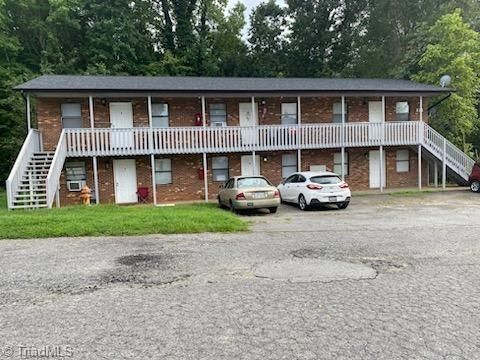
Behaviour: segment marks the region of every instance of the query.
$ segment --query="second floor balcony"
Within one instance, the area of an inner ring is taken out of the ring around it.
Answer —
[[[266,125],[249,127],[235,126],[213,127],[181,127],[159,128],[140,127],[128,128],[93,128],[63,129],[59,143],[66,151],[67,157],[114,156],[164,154],[224,153],[233,152],[270,151],[306,149],[321,149],[328,148],[415,145],[421,143],[425,123],[418,121],[405,121],[403,122],[386,122],[382,123],[360,122],[341,124]]]

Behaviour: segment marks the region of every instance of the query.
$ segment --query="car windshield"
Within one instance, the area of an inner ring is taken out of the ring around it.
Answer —
[[[342,181],[338,176],[332,175],[328,175],[324,176],[317,176],[310,178],[310,180],[311,182],[323,185],[334,184],[338,184],[342,182]]]
[[[265,178],[255,177],[249,177],[247,178],[242,178],[238,179],[237,183],[237,187],[240,188],[264,187],[270,187],[271,185]]]

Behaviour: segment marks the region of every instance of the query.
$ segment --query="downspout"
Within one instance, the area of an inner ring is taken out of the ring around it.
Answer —
[[[446,96],[438,101],[432,105],[428,107],[428,114],[431,115],[431,111],[436,107],[438,106],[452,96],[452,92],[449,92]]]
[[[29,116],[28,112],[30,111],[28,104],[29,101],[28,100],[23,90],[20,91],[21,95],[24,101],[25,107],[24,106],[25,112],[25,117],[24,115],[26,126],[26,128],[27,134],[30,130],[31,124],[29,124]]]

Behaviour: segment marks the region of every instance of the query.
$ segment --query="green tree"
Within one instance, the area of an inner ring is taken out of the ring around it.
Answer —
[[[330,16],[338,6],[339,2],[336,0],[320,0],[316,1],[304,0],[287,0],[287,15],[291,20],[289,28],[289,46],[287,51],[288,59],[288,75],[306,77],[330,76],[331,46],[333,42],[334,36],[332,29],[334,25],[334,18]]]
[[[420,71],[412,76],[414,80],[438,85],[439,80],[442,75],[447,74],[452,77],[451,87],[454,91],[451,97],[441,105],[436,113],[431,119],[432,125],[448,138],[466,151],[471,150],[467,140],[478,124],[478,92],[480,88],[480,34],[474,30],[463,20],[460,9],[443,16],[429,29],[426,40],[428,44],[419,61]]]
[[[281,76],[285,74],[286,55],[285,51],[286,47],[286,37],[285,39],[286,23],[285,12],[274,0],[270,0],[257,6],[253,11],[250,17],[250,25],[248,41],[250,46],[249,61],[251,68],[250,72],[252,75],[272,77]]]
[[[8,32],[8,19],[6,15],[4,2],[0,2],[0,184],[3,184],[7,177],[10,169],[13,164],[26,133],[26,129],[24,117],[24,103],[21,97],[17,92],[13,91],[13,87],[24,81],[31,75],[27,68],[22,65],[19,61],[19,55],[23,50],[18,38]]]
[[[79,45],[81,61],[80,68],[87,70],[89,73],[124,74],[136,75],[141,74],[142,67],[156,60],[154,49],[154,42],[151,30],[155,23],[150,2],[145,0],[134,0],[130,1],[118,0],[109,1],[107,5],[103,0],[83,0],[76,14],[81,27],[81,39]]]

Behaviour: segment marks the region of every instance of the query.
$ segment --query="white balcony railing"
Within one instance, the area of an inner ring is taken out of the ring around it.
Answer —
[[[65,133],[64,129],[57,144],[55,154],[52,160],[48,174],[46,180],[47,207],[52,207],[53,202],[58,189],[58,183],[63,167],[65,160],[67,156],[67,147]],[[58,196],[56,201],[59,201]]]
[[[373,146],[384,145],[411,145],[420,143],[421,129],[419,122],[402,122],[370,123],[327,124],[281,125],[266,125],[251,127],[230,126],[224,127],[183,127],[161,128],[137,128],[115,129],[105,128],[65,129],[67,156],[71,157],[94,156],[116,156],[127,155],[211,153],[254,151],[306,149]]]

